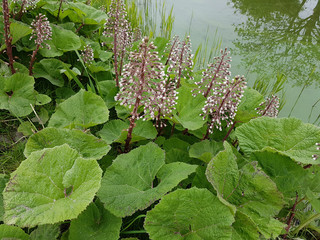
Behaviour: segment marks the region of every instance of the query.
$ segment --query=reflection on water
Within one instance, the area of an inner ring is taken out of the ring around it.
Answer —
[[[243,64],[261,75],[267,77],[275,71],[282,72],[287,75],[292,85],[303,86],[306,80],[311,80],[307,83],[320,86],[320,1],[276,0],[267,1],[261,0],[232,0],[234,9],[247,16],[247,20],[240,24],[235,25],[235,31],[239,37],[233,41],[239,53],[243,58]]]
[[[279,116],[287,116],[299,95],[302,89],[304,89],[291,116],[297,117],[307,122],[313,104],[316,104],[311,115],[310,122],[314,122],[320,113],[320,66],[320,0],[201,0],[166,0],[169,6],[174,5],[175,26],[174,30],[176,34],[183,35],[190,31],[192,42],[195,47],[205,38],[207,26],[213,33],[217,28],[222,37],[222,46],[231,48],[233,60],[232,74],[245,74],[251,86],[255,80],[260,78],[266,81],[272,81],[276,79],[277,74],[282,73],[286,75],[288,79],[286,87],[286,104]],[[192,17],[192,25],[189,24]]]
[[[305,109],[311,109],[311,105],[317,102],[320,97],[320,93],[319,89],[320,83],[320,0],[271,0],[267,1],[261,0],[232,0],[232,6],[236,12],[246,16],[246,20],[238,24],[234,24],[234,30],[238,36],[233,42],[235,46],[236,51],[242,58],[241,64],[255,73],[258,78],[262,78],[266,81],[273,78],[276,72],[284,73],[288,77],[287,94],[289,98],[285,112],[287,113],[295,101],[294,96],[297,98],[297,94],[292,94],[288,88],[293,86],[307,89],[311,87],[315,90],[311,94],[311,102],[303,102],[301,98],[299,105],[300,109],[295,109],[296,113],[299,112],[304,115],[303,119],[307,121]],[[314,109],[313,116],[314,120],[319,114],[319,107]]]

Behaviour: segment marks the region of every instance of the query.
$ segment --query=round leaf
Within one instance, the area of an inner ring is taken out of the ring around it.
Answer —
[[[107,169],[103,177],[100,190],[97,194],[103,203],[105,203],[105,208],[118,217],[124,217],[132,214],[139,209],[143,210],[160,198],[178,184],[179,182],[188,177],[188,175],[195,171],[196,166],[190,165],[183,163],[177,163],[165,164],[164,158],[165,158],[163,150],[153,143],[150,143],[133,150],[127,154],[120,155],[114,160],[112,165]],[[156,186],[153,185],[156,176],[158,178],[160,183]]]
[[[1,224],[0,227],[0,239],[3,240],[9,239],[20,240],[29,240],[29,235],[26,234],[22,229],[18,228],[18,227]]]
[[[210,240],[208,239],[230,240],[232,233],[231,225],[234,220],[233,216],[229,210],[229,208],[220,202],[219,199],[206,189],[191,188],[187,190],[177,190],[163,197],[160,202],[155,208],[148,212],[145,222],[145,228],[149,234],[151,239],[156,240],[166,240],[201,239]]]
[[[109,111],[101,97],[91,92],[88,92],[84,90],[80,90],[77,94],[69,98],[59,105],[55,113],[54,113],[49,121],[49,127],[63,127],[72,128],[76,127],[87,128],[106,122],[109,118]]]
[[[32,152],[41,150],[45,148],[52,148],[56,146],[62,145],[66,143],[71,147],[77,150],[81,155],[84,158],[100,159],[107,154],[111,147],[107,143],[100,139],[99,139],[92,135],[87,134],[79,130],[74,130],[51,128],[46,128],[36,133],[29,138],[24,151],[24,154],[27,158]]]
[[[101,203],[91,203],[88,207],[84,212],[80,214],[78,218],[72,221],[69,230],[69,240],[86,240],[90,239],[99,240],[118,240],[119,238],[120,230],[122,222],[121,219],[113,215],[105,209]]]
[[[205,98],[201,95],[196,96],[198,97],[193,97],[191,92],[193,88],[187,86],[183,86],[178,89],[178,99],[177,101],[175,117],[182,126],[190,130],[195,130],[200,128],[204,125],[205,121],[200,115],[202,113],[202,109],[205,104]]]
[[[76,218],[89,204],[93,199],[100,186],[101,176],[102,172],[98,164],[95,160],[84,159],[80,158],[78,152],[65,144],[57,147],[40,151],[34,152],[11,174],[10,180],[7,184],[3,193],[5,210],[4,221],[7,224],[14,224],[23,227],[33,227],[37,225],[47,224],[51,224],[70,219]]]
[[[30,104],[34,105],[36,100],[34,88],[34,78],[26,74],[17,73],[8,78],[0,78],[0,109],[5,109],[10,111],[14,115],[20,117],[29,115],[32,111]]]
[[[58,50],[69,51],[71,51],[79,49],[81,46],[81,41],[79,36],[72,31],[68,30],[65,29],[59,26],[52,24],[51,23],[52,31],[52,39],[53,43]]]
[[[273,148],[296,161],[305,164],[320,164],[320,158],[313,160],[312,155],[316,154],[316,146],[315,144],[320,142],[320,128],[314,125],[305,123],[298,119],[292,118],[283,118],[279,119],[273,118],[263,117],[261,118],[254,119],[236,129],[236,135],[239,140],[240,148],[246,155],[250,155],[253,152],[262,150],[267,147]]]

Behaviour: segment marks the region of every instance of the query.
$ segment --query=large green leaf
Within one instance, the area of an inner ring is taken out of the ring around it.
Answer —
[[[240,148],[248,157],[252,152],[261,150],[266,147],[270,147],[276,149],[280,152],[290,157],[296,161],[305,164],[320,164],[320,158],[313,160],[312,155],[316,153],[316,143],[320,142],[320,128],[314,125],[305,123],[298,119],[292,118],[283,118],[279,119],[275,118],[264,117],[251,120],[248,124],[244,124],[236,129],[236,135],[239,140]]]
[[[38,226],[36,230],[33,231],[30,235],[30,239],[33,240],[56,240],[58,237],[60,233],[60,231],[59,224],[48,224],[46,225],[42,225]]]
[[[3,221],[4,208],[3,203],[3,198],[2,193],[5,187],[6,183],[8,179],[7,179],[6,175],[2,174],[0,174],[0,221]]]
[[[197,158],[207,163],[220,151],[224,149],[223,146],[222,142],[208,141],[210,140],[205,140],[198,143],[193,144],[190,148],[189,153],[190,157]]]
[[[118,240],[121,226],[122,222],[121,218],[116,217],[106,210],[101,203],[91,203],[85,211],[79,215],[79,217],[71,222],[69,230],[69,240],[87,240],[91,239],[98,240]]]
[[[44,149],[45,148],[52,148],[56,146],[62,145],[66,143],[71,147],[77,150],[81,155],[84,158],[100,159],[107,154],[111,147],[104,141],[95,137],[95,136],[87,134],[82,131],[78,130],[61,129],[53,128],[46,128],[31,136],[28,140],[24,152],[24,154],[27,158],[32,152]]]
[[[279,235],[283,227],[283,225],[272,218],[282,209],[283,203],[284,203],[282,194],[278,190],[275,183],[259,168],[257,162],[250,162],[240,169],[239,170],[236,162],[236,158],[230,145],[226,142],[224,143],[225,151],[220,152],[212,159],[208,165],[206,174],[208,179],[221,197],[238,208],[236,210],[244,214],[249,218],[252,219],[255,225],[264,236],[268,238]],[[269,225],[273,226],[271,229]]]
[[[109,144],[113,143],[111,142],[125,143],[127,137],[129,125],[130,125],[129,121],[123,121],[119,119],[115,119],[117,120],[112,120],[108,122],[104,125],[103,129],[98,132],[99,136],[103,139]],[[157,134],[157,132],[155,128],[152,123],[153,122],[148,121],[144,121],[141,119],[135,122],[137,123],[133,129],[131,143],[147,139],[152,139],[156,138]]]
[[[55,113],[54,113],[49,121],[49,127],[63,127],[72,128],[76,127],[87,128],[106,122],[109,118],[109,111],[101,97],[91,92],[88,92],[84,90],[80,90],[77,94],[69,98],[59,105]]]
[[[81,41],[79,36],[72,31],[68,30],[65,29],[59,26],[52,24],[51,23],[52,31],[52,41],[55,46],[58,50],[67,51],[71,51],[79,49],[81,46]]]
[[[0,239],[3,240],[29,240],[29,235],[25,233],[22,229],[14,226],[12,226],[1,224],[0,227]]]
[[[256,227],[253,221],[247,216],[239,211],[237,211],[235,217],[235,221],[232,226],[233,227],[232,240],[255,240],[259,239],[259,231]]]
[[[97,194],[103,203],[105,203],[105,208],[115,215],[120,217],[129,216],[139,209],[144,209],[160,198],[178,184],[179,182],[188,177],[188,175],[195,171],[196,166],[180,163],[165,164],[164,157],[164,151],[160,149],[155,143],[150,143],[133,150],[127,154],[120,155],[114,160],[112,165],[107,169],[103,177],[100,190]],[[158,185],[154,186],[156,177],[160,181]]]
[[[65,69],[66,65],[61,61],[60,60],[51,58],[52,59],[43,59],[39,62],[34,65],[33,73],[35,78],[44,78],[48,80],[54,85],[61,87],[64,85],[64,81],[63,76],[61,73],[61,70]]]
[[[31,34],[32,30],[29,25],[16,21],[18,22],[12,22],[10,25],[10,34],[12,38],[12,44],[14,44],[19,40],[24,37],[30,34]],[[6,47],[6,45],[5,44],[1,46],[0,51],[4,50]]]
[[[0,109],[5,109],[10,111],[14,115],[20,117],[25,116],[31,113],[32,111],[30,104],[34,105],[36,101],[36,93],[34,90],[34,81],[33,77],[29,76],[28,74],[17,73],[7,78],[0,78]]]
[[[80,158],[79,153],[65,144],[57,147],[40,151],[34,152],[11,174],[10,180],[7,184],[3,193],[5,210],[4,221],[7,224],[14,224],[23,227],[33,227],[37,225],[47,224],[51,224],[70,219],[76,218],[89,204],[93,199],[100,185],[102,171],[95,160]]]
[[[106,103],[109,109],[115,106],[116,104],[116,102],[114,98],[116,95],[118,91],[118,89],[114,80],[106,80],[108,81],[104,81],[98,82],[98,86],[99,92],[101,96]]]
[[[313,187],[312,183],[313,179],[317,179],[317,174],[312,174],[307,170],[287,156],[279,152],[268,148],[263,151],[257,151],[252,154],[252,160],[258,161],[260,165],[266,174],[276,183],[278,188],[284,195],[288,201],[296,200],[296,194],[302,198],[304,197],[309,187],[313,190],[317,191],[317,189]]]
[[[80,23],[89,24],[99,24],[105,22],[108,17],[106,13],[102,11],[83,3],[78,2],[72,3],[74,2],[70,2],[69,5],[74,11],[74,13],[68,15],[71,21]]]
[[[201,128],[205,122],[201,116],[199,115],[202,113],[202,109],[205,103],[205,98],[201,95],[196,96],[198,97],[193,97],[191,92],[193,88],[185,85],[178,89],[178,98],[176,108],[176,112],[174,115],[177,120],[183,127],[188,129],[191,130],[195,130]]]
[[[208,240],[216,239],[223,240],[231,240],[232,230],[231,225],[234,220],[232,213],[229,211],[228,207],[221,203],[218,198],[206,189],[191,188],[187,190],[177,190],[163,197],[160,202],[150,211],[147,214],[144,226],[150,236],[151,239],[156,240],[201,240],[199,239]]]
[[[237,112],[235,117],[235,121],[243,122],[243,123],[247,122],[253,118],[255,118],[259,116],[257,112],[256,108],[259,107],[259,104],[264,101],[264,97],[257,91],[253,89],[247,88],[249,89],[245,89],[243,96],[239,105],[237,109]]]

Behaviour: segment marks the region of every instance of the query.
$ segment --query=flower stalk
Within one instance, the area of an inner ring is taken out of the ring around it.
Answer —
[[[130,30],[130,25],[126,18],[127,18],[127,13],[124,4],[122,0],[112,0],[110,6],[109,12],[108,13],[109,17],[105,25],[105,30],[103,34],[113,38],[113,44],[114,64],[115,74],[116,86],[120,87],[119,86],[119,79],[122,73],[123,63],[125,55],[126,48],[132,43],[132,34]]]
[[[129,56],[130,62],[124,66],[123,78],[121,79],[119,92],[115,98],[116,101],[120,101],[120,104],[134,109],[131,111],[130,124],[128,131],[127,138],[125,144],[125,152],[129,151],[130,143],[132,139],[132,133],[135,126],[135,121],[139,119],[147,120],[151,119],[155,120],[157,126],[162,126],[161,117],[166,116],[170,116],[174,107],[177,93],[164,79],[165,74],[163,65],[160,61],[158,54],[155,50],[156,46],[146,37],[141,42],[139,50],[136,52],[131,52]],[[144,107],[144,111],[141,113],[137,110],[142,106]]]
[[[34,73],[32,73],[33,65],[36,59],[37,52],[39,51],[40,47],[43,47],[42,43],[43,44],[45,40],[50,40],[52,35],[52,30],[49,22],[46,16],[40,13],[35,20],[31,23],[32,29],[32,34],[29,40],[34,39],[36,45],[36,49],[34,50],[30,61],[29,68],[29,74],[30,76]],[[50,50],[50,45],[49,45],[45,43],[46,47]]]
[[[14,62],[12,50],[12,36],[10,36],[10,17],[8,4],[8,0],[4,0],[2,1],[2,5],[4,20],[4,32],[5,36],[6,51],[9,61],[9,66],[12,74],[14,74],[16,72],[13,65]]]

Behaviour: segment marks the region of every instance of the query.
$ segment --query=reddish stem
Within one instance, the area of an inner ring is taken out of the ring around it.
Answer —
[[[181,49],[181,52],[179,66],[178,80],[177,84],[177,88],[181,87],[180,86],[181,77],[182,71],[182,64],[184,51],[186,44],[184,40],[183,45]]]
[[[6,50],[9,61],[9,66],[11,70],[12,75],[13,74],[16,72],[13,66],[14,60],[13,61],[12,47],[11,42],[12,44],[12,38],[10,35],[10,28],[9,13],[8,0],[3,0],[3,6],[4,24],[5,40],[6,46]]]
[[[36,59],[36,55],[40,47],[40,44],[38,44],[36,48],[33,52],[30,63],[29,68],[29,75],[31,76],[33,75],[32,71],[33,67],[33,65]]]
[[[140,77],[139,75],[140,80],[139,82],[141,83],[140,87],[135,103],[134,108],[131,114],[132,115],[130,119],[130,125],[128,131],[127,138],[125,144],[125,152],[128,152],[130,149],[130,144],[132,137],[132,132],[135,125],[135,119],[137,118],[138,114],[138,110],[140,103],[141,97],[142,99],[143,90],[145,79],[145,66],[146,62],[147,46],[145,46],[144,49],[143,58],[142,56],[141,70]]]
[[[298,201],[298,195],[296,192],[296,199],[294,204],[291,210],[291,213],[289,218],[287,222],[287,227],[285,228],[286,232],[287,233],[283,235],[283,239],[287,239],[287,236],[289,232],[291,225],[293,219],[295,215],[295,211],[296,207],[299,202]]]
[[[222,54],[221,60],[217,69],[214,76],[211,81],[209,86],[205,94],[204,95],[204,96],[206,99],[213,86],[213,83],[217,77],[223,62],[224,58],[226,55],[225,53],[223,56]]]
[[[230,128],[226,135],[223,139],[223,142],[228,138],[234,128],[237,122],[238,123],[241,121],[235,121]]]
[[[83,23],[77,28],[76,33],[78,33],[80,31],[85,24],[86,23]]]

